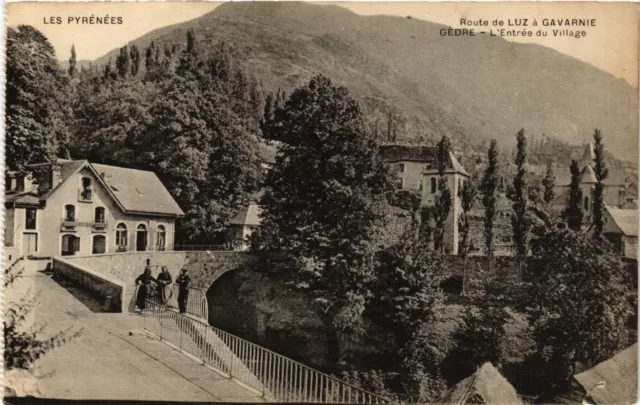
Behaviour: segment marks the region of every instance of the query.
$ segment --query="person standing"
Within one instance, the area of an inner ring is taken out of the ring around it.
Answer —
[[[190,283],[191,282],[190,277],[187,273],[189,272],[186,268],[181,269],[181,273],[176,280],[176,282],[179,286],[178,301],[179,308],[179,312],[183,314],[186,313],[186,310],[188,298]]]
[[[159,300],[162,305],[167,305],[168,302],[171,296],[170,294],[171,290],[172,279],[171,275],[168,270],[167,266],[162,266],[161,273],[157,276],[158,292],[158,296]]]
[[[151,290],[151,283],[156,281],[152,275],[150,266],[146,266],[142,275],[138,276],[134,283],[138,286],[138,290],[136,298],[136,304],[141,311],[144,311],[146,308],[146,304],[145,302],[148,297]]]

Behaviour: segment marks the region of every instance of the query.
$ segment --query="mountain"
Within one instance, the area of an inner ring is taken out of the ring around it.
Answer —
[[[637,93],[628,83],[577,59],[538,45],[511,43],[499,37],[480,36],[468,37],[442,37],[438,31],[445,26],[417,19],[385,16],[361,16],[334,5],[282,2],[240,2],[224,4],[198,19],[153,31],[131,42],[143,50],[151,43],[184,46],[187,29],[195,29],[199,48],[207,52],[223,41],[230,46],[235,58],[270,91],[284,89],[288,93],[317,73],[321,73],[346,86],[358,97],[371,117],[377,117],[381,130],[386,131],[388,110],[394,111],[401,136],[434,140],[445,134],[453,138],[456,143],[476,148],[483,140],[495,138],[506,148],[511,148],[517,131],[522,127],[530,134],[551,136],[579,144],[590,141],[595,128],[600,128],[605,138],[605,147],[619,158],[637,162],[638,106]],[[115,60],[117,49],[93,62],[104,65],[110,56]]]

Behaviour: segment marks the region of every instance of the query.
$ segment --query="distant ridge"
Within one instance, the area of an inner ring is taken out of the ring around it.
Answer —
[[[289,92],[317,73],[322,73],[347,86],[359,99],[368,112],[384,123],[389,109],[396,113],[400,136],[433,140],[447,133],[457,144],[476,145],[483,140],[495,138],[504,146],[510,147],[519,128],[524,127],[527,133],[539,136],[543,133],[577,144],[589,141],[596,127],[604,133],[605,147],[617,157],[636,162],[638,139],[638,94],[628,83],[577,59],[538,45],[511,43],[499,37],[441,37],[439,31],[442,25],[411,18],[384,16],[361,16],[338,6],[285,2],[242,2],[224,4],[198,19],[158,29],[131,41],[144,50],[153,39],[158,45],[184,45],[186,30],[195,29],[200,46],[205,52],[223,40],[230,45],[235,57],[269,90],[283,89]],[[118,53],[114,50],[93,63],[104,64]]]

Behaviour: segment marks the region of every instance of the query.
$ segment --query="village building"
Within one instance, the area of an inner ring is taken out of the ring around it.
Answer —
[[[256,204],[250,204],[239,211],[237,215],[232,218],[227,229],[228,234],[227,239],[230,243],[233,250],[247,251],[250,247],[249,240],[253,232],[260,226],[261,220],[261,207]]]
[[[634,206],[637,190],[636,182],[623,169],[610,167],[608,170],[608,176],[603,180],[604,188],[604,201],[607,206],[619,208]],[[597,181],[593,166],[595,157],[592,143],[585,146],[582,157],[578,162],[581,172],[580,188],[582,192],[582,205],[586,218],[590,218],[593,207],[593,195]],[[560,169],[556,169],[554,174],[556,179],[555,193],[556,195],[552,205],[557,210],[563,210],[568,204],[571,181],[571,174],[567,167]]]
[[[637,236],[638,227],[637,223],[638,219],[638,214],[637,209],[623,209],[607,206],[605,210],[604,220],[603,235],[607,238],[614,248],[623,258],[637,260],[638,240],[638,234]]]
[[[5,191],[5,220],[4,233],[5,259],[10,260],[9,256],[43,257],[96,254],[131,251],[153,251],[173,250],[176,219],[182,217],[184,213],[156,175],[152,172],[92,163],[85,160],[59,160],[54,164],[36,164],[29,167],[36,174],[27,178],[11,173],[7,176]]]
[[[395,176],[396,186],[398,190],[414,190],[419,193],[422,206],[427,207],[434,206],[438,195],[440,177],[436,163],[437,148],[432,146],[424,146],[393,144],[380,146],[380,152],[385,161],[390,167]],[[470,176],[452,152],[449,152],[446,163],[445,179],[452,196],[452,204],[445,232],[445,250],[451,254],[457,254],[459,237],[458,226],[458,218],[462,210],[460,196],[460,191]]]

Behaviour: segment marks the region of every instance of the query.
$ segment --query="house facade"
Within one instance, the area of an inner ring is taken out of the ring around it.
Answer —
[[[21,256],[44,257],[94,254],[133,251],[145,251],[172,250],[174,245],[175,220],[185,214],[153,172],[91,163],[85,160],[59,160],[54,164],[32,165],[31,169],[38,174],[31,178],[8,177],[5,193],[5,223],[4,234],[5,256]]]
[[[391,144],[380,146],[380,152],[386,162],[390,167],[395,176],[396,186],[398,190],[415,190],[421,195],[421,207],[434,207],[439,191],[439,184],[440,176],[437,169],[436,162],[437,148],[429,146],[420,146]],[[469,174],[459,162],[453,153],[449,153],[446,164],[446,168],[444,177],[452,196],[452,204],[445,231],[445,251],[451,254],[457,254],[459,241],[458,219],[462,210],[460,196],[460,192],[465,182],[469,181]]]
[[[227,241],[230,243],[233,250],[247,251],[250,247],[249,240],[254,231],[260,226],[261,220],[261,207],[256,204],[250,204],[239,211],[237,215],[232,218],[227,229]]]

